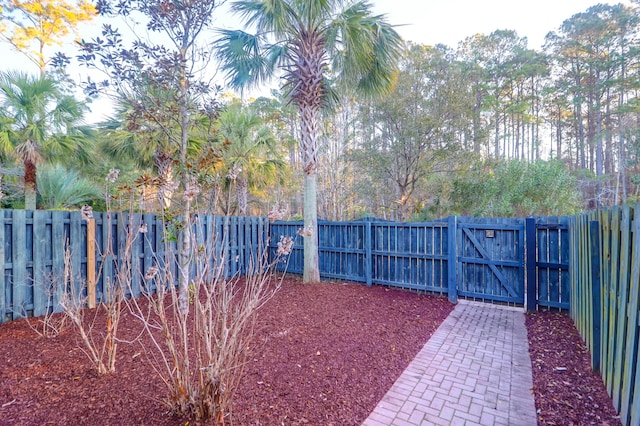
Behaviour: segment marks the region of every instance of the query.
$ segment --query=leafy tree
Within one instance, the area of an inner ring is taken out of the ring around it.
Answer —
[[[18,72],[0,73],[0,103],[3,107],[2,111],[3,135],[0,139],[3,143],[1,148],[6,156],[10,153],[21,161],[24,167],[25,201],[25,209],[36,209],[37,179],[38,164],[44,160],[51,161],[57,159],[68,162],[70,158],[78,158],[86,162],[90,160],[90,141],[91,129],[82,124],[85,106],[74,98],[63,93],[59,88],[56,81],[46,77],[33,77],[27,74]]]
[[[409,45],[400,62],[400,70],[394,92],[377,102],[371,102],[365,112],[369,116],[365,119],[376,129],[363,139],[360,146],[352,151],[352,156],[362,174],[369,176],[374,192],[387,195],[388,199],[383,204],[394,206],[393,219],[404,220],[410,218],[420,201],[426,197],[424,190],[427,177],[432,173],[446,171],[445,160],[460,144],[451,130],[456,128],[458,109],[455,96],[448,97],[460,83],[460,74],[453,63],[448,62],[446,50],[420,45]]]
[[[304,243],[304,282],[319,281],[317,226],[317,169],[318,137],[320,130],[320,110],[333,99],[328,79],[333,78],[349,84],[358,92],[372,95],[386,93],[392,86],[397,57],[400,51],[400,38],[384,18],[371,14],[371,6],[367,1],[309,0],[242,0],[232,3],[232,10],[241,16],[245,23],[256,28],[256,35],[239,30],[224,30],[218,44],[218,54],[231,87],[242,88],[259,84],[272,77],[276,70],[283,70],[286,92],[299,111],[302,165],[305,174],[304,205],[305,238]]]
[[[297,107],[288,101],[281,91],[271,90],[271,97],[260,97],[254,100],[251,104],[252,109],[257,113],[271,130],[280,148],[285,150],[285,155],[287,166],[284,170],[287,184],[279,186],[275,194],[273,190],[269,191],[272,195],[278,209],[285,209],[287,203],[291,213],[302,215],[303,176],[301,154],[298,141],[299,128],[297,124]]]
[[[157,177],[147,184],[157,188],[157,199],[162,209],[170,208],[175,186],[175,168],[177,161],[179,146],[167,134],[175,123],[156,114],[153,119],[147,118],[146,112],[140,108],[139,100],[121,92],[115,106],[115,116],[99,125],[101,131],[100,146],[102,152],[112,159],[130,159],[141,169],[153,169]],[[161,99],[162,95],[158,93],[148,93],[144,94],[150,98]],[[191,134],[188,148],[193,150],[197,144]],[[190,133],[198,132],[199,129],[190,128]],[[138,93],[142,93],[142,89],[138,89]]]
[[[65,38],[72,32],[77,32],[78,25],[82,22],[91,20],[97,15],[93,4],[85,0],[68,1],[62,0],[35,1],[31,0],[0,0],[0,37],[10,44],[19,52],[23,54],[32,62],[38,66],[41,76],[44,76],[46,67],[50,60],[45,53],[45,48],[55,45],[60,45]]]

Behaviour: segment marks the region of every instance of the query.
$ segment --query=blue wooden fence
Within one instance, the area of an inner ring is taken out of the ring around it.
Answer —
[[[448,293],[448,250],[447,222],[403,223],[364,220],[351,222],[331,222],[319,221],[318,228],[320,273],[322,278],[346,280],[366,283],[367,285],[380,284],[412,289]],[[272,252],[276,250],[279,236],[297,237],[297,233],[303,226],[303,222],[276,222],[270,225],[271,245]],[[298,236],[286,270],[293,273],[302,274],[304,265],[302,237]],[[280,264],[279,269],[284,270],[286,265]]]
[[[525,297],[525,266],[524,221],[520,219],[462,217],[457,219],[457,229],[455,246],[458,255],[456,279],[458,295],[464,297],[523,305]]]
[[[318,227],[320,267],[323,278],[385,285],[445,294],[454,302],[458,296],[523,304],[524,281],[521,277],[524,266],[522,220],[449,217],[439,221],[419,223],[402,223],[374,220],[347,222],[320,222]],[[143,285],[142,277],[149,267],[175,258],[175,244],[165,244],[165,224],[152,214],[103,213],[95,213],[95,264],[87,270],[87,224],[78,212],[0,210],[0,271],[0,322],[26,315],[42,315],[57,307],[64,288],[55,285],[63,275],[65,242],[69,242],[72,256],[71,261],[76,284],[86,280],[89,272],[94,272],[96,303],[104,300],[106,278],[114,282],[128,227],[147,226],[147,232],[138,236],[132,247],[131,296],[138,297]],[[269,225],[264,218],[199,216],[193,226],[198,244],[215,254],[209,258],[223,263],[227,275],[244,274],[265,245],[269,234],[271,249],[275,250],[280,235],[296,236],[303,222],[279,222]],[[544,307],[569,308],[567,218],[534,218],[528,228],[535,229],[535,265],[533,279],[538,285],[528,297],[528,308]],[[302,237],[298,237],[286,271],[302,274],[303,269]],[[108,254],[106,246],[110,237],[112,249]]]
[[[528,282],[535,282],[536,286],[529,286],[528,291],[538,291],[530,296],[530,300],[535,300],[537,305],[544,308],[554,308],[566,310],[570,309],[570,299],[569,246],[569,217],[538,217],[536,218],[528,218],[526,228],[530,235],[527,235],[528,255],[533,257],[527,263]],[[535,221],[535,227],[531,222]]]
[[[88,268],[94,268],[96,303],[102,302],[105,297],[105,282],[115,282],[118,262],[123,252],[128,227],[135,230],[145,223],[147,233],[137,235],[131,250],[131,284],[128,296],[137,298],[143,289],[145,272],[153,265],[163,266],[167,259],[176,259],[176,244],[167,242],[164,223],[153,214],[95,213],[95,242],[93,246],[96,262],[88,266],[87,222],[81,218],[80,212],[50,211],[0,210],[0,309],[0,323],[25,316],[39,316],[59,309],[59,303],[65,289],[63,284],[65,247],[67,242],[70,248],[74,284],[84,293],[76,292],[81,297],[87,296],[85,286],[80,286],[88,277]],[[267,248],[268,222],[265,218],[205,216],[197,216],[193,226],[196,241],[201,250],[208,250],[213,255],[207,257],[212,267],[221,266],[212,262],[224,262],[225,276],[243,275],[257,264],[260,248]],[[110,239],[112,249],[107,251],[107,243]],[[170,266],[175,272],[175,263]]]
[[[525,222],[521,219],[450,217],[440,221],[417,223],[401,223],[373,220],[346,222],[318,222],[320,274],[322,278],[377,284],[445,294],[454,302],[459,297],[520,304],[525,302]],[[527,222],[532,234],[529,251],[533,256],[529,268],[533,273],[529,279],[534,283],[527,296],[527,304],[530,310],[539,307],[568,308],[569,297],[568,280],[568,235],[567,218],[532,218]],[[274,222],[270,227],[272,254],[276,249],[279,236],[296,236],[304,222]],[[289,272],[303,274],[303,250],[302,237],[297,237],[293,253],[285,269]],[[542,288],[537,288],[536,283],[541,283]],[[286,265],[278,265],[282,271]]]

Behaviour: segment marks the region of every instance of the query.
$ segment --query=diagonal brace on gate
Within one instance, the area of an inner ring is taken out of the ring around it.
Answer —
[[[518,297],[516,290],[509,284],[507,279],[497,267],[495,264],[491,263],[491,257],[487,251],[468,228],[463,228],[462,230],[472,243],[474,247],[480,254],[483,258],[487,260],[487,264],[493,273],[502,285],[507,291],[510,297]]]

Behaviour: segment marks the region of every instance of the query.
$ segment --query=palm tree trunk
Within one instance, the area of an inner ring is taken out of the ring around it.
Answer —
[[[238,176],[236,183],[236,187],[238,207],[240,215],[244,216],[247,214],[248,196],[248,181],[247,176],[243,173]]]
[[[311,106],[306,107],[301,106],[300,110],[302,149],[303,153],[302,163],[305,174],[304,181],[304,195],[303,208],[304,226],[305,230],[304,235],[304,260],[303,283],[320,282],[318,247],[317,224],[317,155],[318,147],[317,142],[319,113],[318,109]]]
[[[160,182],[158,189],[158,199],[162,209],[167,209],[170,207],[175,185],[174,186],[173,165],[173,160],[169,154],[161,151],[156,153],[155,160],[156,165]]]
[[[36,205],[37,187],[36,181],[37,167],[35,163],[31,161],[25,160],[24,163],[25,173],[24,177],[25,209],[28,210],[36,210]]]
[[[304,237],[304,260],[303,283],[320,282],[319,266],[317,224],[317,173],[311,174],[305,174],[304,181],[304,226],[306,231]]]

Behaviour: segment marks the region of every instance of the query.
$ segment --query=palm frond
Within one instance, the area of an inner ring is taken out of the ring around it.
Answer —
[[[37,178],[37,185],[39,193],[41,197],[41,206],[50,209],[70,208],[80,206],[92,200],[100,199],[101,195],[101,190],[95,183],[81,176],[75,171],[66,169],[59,165],[39,168]]]
[[[338,79],[347,82],[357,82],[357,91],[362,95],[375,97],[387,93],[392,89],[398,62],[402,49],[402,39],[394,29],[386,21],[384,15],[372,15],[370,3],[363,1],[353,4],[338,15],[331,27],[327,29],[327,48],[333,61],[332,68],[338,72]]]
[[[256,87],[269,79],[273,73],[273,67],[274,59],[263,54],[263,41],[260,36],[250,34],[240,30],[220,30],[221,36],[216,40],[215,44],[217,48],[217,56],[222,65],[222,69],[226,76],[228,82],[232,88],[237,89]]]
[[[231,3],[231,10],[240,16],[248,27],[254,27],[259,33],[272,33],[277,37],[286,34],[290,31],[291,25],[295,20],[296,15],[291,6],[291,1],[283,0],[242,0]]]

